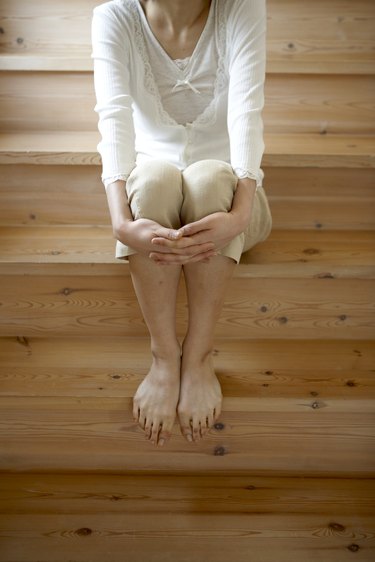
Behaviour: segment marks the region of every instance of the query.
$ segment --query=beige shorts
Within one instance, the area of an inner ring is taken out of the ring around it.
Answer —
[[[134,220],[145,218],[153,220],[165,227],[177,229],[184,225],[195,221],[215,212],[227,212],[231,209],[233,196],[238,182],[230,164],[219,160],[209,160],[197,161],[181,171],[173,165],[159,160],[151,160],[136,166],[131,173],[126,183],[126,188],[128,200]],[[238,263],[242,253],[268,237],[272,228],[272,218],[266,194],[263,187],[259,187],[255,193],[251,218],[247,229],[218,252],[232,258]],[[115,258],[128,261],[126,257],[137,252],[117,240]]]

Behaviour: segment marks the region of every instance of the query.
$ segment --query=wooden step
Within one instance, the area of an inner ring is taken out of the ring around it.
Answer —
[[[221,474],[324,476],[367,477],[374,474],[375,464],[374,346],[372,341],[332,341],[242,340],[216,339],[213,359],[224,396],[222,414],[207,436],[199,442],[190,444],[182,437],[177,419],[170,440],[164,448],[157,448],[144,439],[143,430],[132,420],[132,398],[150,364],[149,340],[115,337],[76,337],[71,335],[63,338],[0,338],[0,371],[3,382],[0,397],[1,437],[0,471],[128,471]]]
[[[374,46],[375,42],[373,31],[375,12],[372,0],[349,2],[345,0],[302,2],[298,0],[267,0],[267,72],[272,73],[374,74],[375,68]],[[0,9],[0,24],[2,31],[0,38],[0,69],[23,70],[92,71],[91,48],[91,21],[93,7],[99,3],[95,0],[79,0],[62,3],[39,0],[31,4],[25,0],[3,0]]]
[[[267,240],[258,244],[244,255],[241,265],[237,268],[229,289],[227,300],[217,327],[217,335],[221,337],[310,338],[338,338],[355,339],[374,337],[374,323],[371,311],[374,293],[374,232],[325,232],[317,229],[313,231],[273,231]],[[0,227],[1,278],[0,287],[2,310],[0,322],[0,335],[45,335],[46,331],[58,335],[104,335],[145,336],[147,332],[133,289],[128,264],[114,258],[115,242],[108,227],[23,227]],[[178,300],[177,324],[179,335],[185,333],[187,320],[185,287],[181,282]]]
[[[339,75],[314,75],[298,74],[286,76],[282,74],[272,74],[267,77],[265,88],[265,106],[262,114],[266,134],[276,133],[282,135],[292,133],[365,135],[374,133],[373,112],[373,101],[375,97],[375,77],[364,75],[354,76],[349,74]],[[93,76],[89,73],[59,72],[14,72],[3,72],[0,84],[1,109],[0,118],[0,130],[7,131],[31,132],[60,130],[65,131],[96,131],[98,119],[94,109],[96,103]]]
[[[273,219],[273,228],[277,230],[375,230],[375,170],[364,168],[286,168],[265,168],[264,186],[269,202]],[[1,170],[3,181],[0,187],[0,225],[5,226],[24,225],[31,226],[54,225],[103,225],[110,226],[110,217],[105,190],[100,178],[99,166],[79,166],[49,165],[37,166],[25,164],[16,165],[3,164]]]
[[[82,562],[125,562],[165,562],[172,559],[181,562],[226,562],[231,559],[240,562],[252,560],[267,562],[314,562],[318,560],[333,562],[348,562],[354,558],[360,562],[370,562],[374,553],[374,510],[375,488],[373,479],[267,478],[260,476],[231,477],[225,476],[148,476],[115,474],[107,475],[34,473],[30,474],[3,474],[0,485],[2,501],[0,529],[4,562],[64,562],[71,560]]]
[[[375,135],[356,136],[339,134],[334,135],[322,134],[304,134],[300,133],[278,134],[269,133],[265,138],[266,148],[262,164],[267,167],[302,167],[311,166],[323,168],[341,167],[348,168],[375,168]],[[0,134],[0,164],[31,164],[100,165],[101,160],[96,148],[101,136],[97,131],[40,131],[38,132],[17,132],[8,133],[4,132]]]

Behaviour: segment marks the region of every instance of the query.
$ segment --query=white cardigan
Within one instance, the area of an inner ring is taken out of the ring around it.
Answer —
[[[142,25],[141,7],[138,0],[111,0],[94,7],[92,21],[92,58],[94,62],[94,84],[97,103],[94,109],[99,115],[98,127],[102,138],[97,147],[102,159],[102,181],[105,186],[117,179],[126,180],[136,164],[150,158],[165,159],[182,170],[190,164],[203,159],[219,159],[230,163],[237,176],[254,178],[259,188],[265,175],[260,167],[264,148],[262,111],[264,104],[264,88],[266,57],[266,0],[212,0],[210,11],[214,10],[215,38],[218,62],[214,84],[214,95],[211,101],[192,123],[180,124],[166,110],[151,66]],[[202,53],[196,48],[190,60],[188,76],[170,59],[176,73],[176,80],[195,88],[202,76]]]

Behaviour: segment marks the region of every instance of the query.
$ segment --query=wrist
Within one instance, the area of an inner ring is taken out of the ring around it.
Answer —
[[[123,217],[118,219],[113,223],[113,233],[115,238],[118,239],[119,237],[123,238],[129,231],[129,226],[133,223],[133,219],[131,219],[127,217]]]

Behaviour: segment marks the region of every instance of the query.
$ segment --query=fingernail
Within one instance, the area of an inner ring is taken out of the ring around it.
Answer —
[[[192,440],[192,435],[190,434],[187,435],[187,440],[190,442],[192,442],[193,438]]]
[[[159,440],[159,445],[162,446],[164,445],[165,441],[163,438]]]

